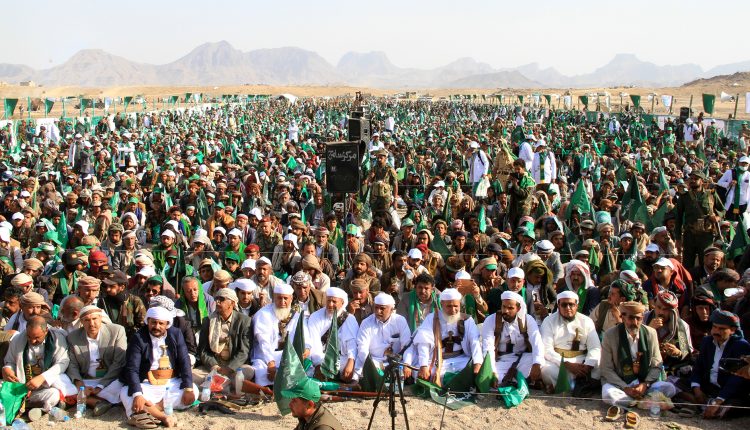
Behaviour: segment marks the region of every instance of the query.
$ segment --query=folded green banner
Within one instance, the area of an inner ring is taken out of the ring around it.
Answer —
[[[713,114],[714,110],[715,100],[716,96],[712,94],[703,94],[702,96],[703,100],[703,104],[704,110],[708,115]]]
[[[640,106],[641,96],[639,95],[630,95],[630,98],[634,106],[634,107],[638,108]]]
[[[12,117],[16,106],[18,102],[18,99],[12,98],[7,98],[5,99],[4,100],[4,114],[6,118]]]

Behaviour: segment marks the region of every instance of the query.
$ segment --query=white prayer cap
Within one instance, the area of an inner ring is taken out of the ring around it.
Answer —
[[[535,149],[541,146],[547,147],[546,142],[542,139],[541,139],[535,143],[534,146]]]
[[[28,191],[24,190],[22,192],[21,190],[20,196],[23,197],[31,197],[31,195]]]
[[[739,161],[740,164],[744,163],[746,164],[750,164],[750,157],[746,156],[744,156],[740,158]]]
[[[208,171],[208,167],[205,165],[200,165],[199,168],[199,172],[202,173],[206,173]]]
[[[84,306],[80,311],[79,316],[79,320],[83,318],[85,316],[92,313],[96,313],[97,312],[102,313],[102,309],[98,307],[95,305],[87,305],[89,306]]]
[[[653,264],[656,265],[664,267],[668,267],[674,270],[675,268],[673,264],[669,259],[662,257]]]
[[[296,250],[297,248],[298,250],[298,245],[297,243],[298,239],[297,235],[296,235],[292,233],[289,233],[284,236],[283,240],[292,242]]]
[[[436,182],[434,186],[436,188],[445,188],[445,184],[443,180]]]
[[[166,225],[164,226],[168,225],[172,225],[175,230],[179,230],[179,225],[177,221],[175,220],[171,220],[164,224]]]
[[[413,248],[408,253],[408,257],[412,259],[419,259],[419,260],[423,259],[423,257],[422,253],[419,249]]]
[[[9,242],[10,240],[10,230],[4,227],[0,227],[0,240],[4,242]]]
[[[332,297],[339,298],[343,300],[343,306],[347,306],[348,302],[348,298],[347,294],[343,289],[335,287],[329,287],[326,291],[326,296],[328,297]],[[394,303],[395,305],[395,300]]]
[[[137,275],[143,276],[147,278],[150,278],[156,275],[156,272],[154,267],[150,266],[143,266],[145,267],[141,268]]]
[[[292,287],[290,285],[281,283],[275,286],[273,290],[274,294],[285,295],[293,295],[294,291]]]
[[[652,236],[667,231],[667,227],[665,226],[660,226],[655,228],[654,228],[651,233]]]
[[[472,140],[469,144],[469,147],[473,149],[477,149],[479,148],[479,144],[477,142],[473,141]]]
[[[163,232],[162,232],[161,236],[165,236],[173,238],[177,238],[176,237],[173,231],[168,229]]]
[[[536,140],[535,136],[532,134],[528,134],[527,136],[526,134],[526,139],[534,141]]]
[[[558,303],[561,299],[571,299],[578,303],[579,299],[578,295],[575,293],[571,291],[565,291],[558,294],[557,295],[557,299]]]
[[[248,268],[254,271],[256,270],[256,260],[249,258],[242,262],[241,269],[246,269]]]
[[[507,275],[508,279],[513,278],[525,279],[525,275],[524,270],[518,267],[514,267],[510,269],[509,269]]]
[[[215,228],[214,229],[213,231],[214,233],[219,232],[223,235],[226,235],[226,229],[220,226],[219,226]]]
[[[455,278],[455,280],[471,280],[471,275],[467,272],[464,270],[460,270],[456,273]]]
[[[657,244],[651,243],[646,247],[645,252],[659,252],[659,247]]]
[[[25,218],[23,214],[19,212],[17,212],[12,215],[12,220],[22,220]]]
[[[234,283],[229,284],[229,288],[237,290],[238,289],[242,291],[249,292],[255,291],[259,288],[256,283],[250,279],[240,278],[233,282]]]
[[[13,227],[11,223],[7,221],[4,221],[0,222],[0,228],[2,228],[7,229],[9,233],[13,231]]]
[[[271,261],[266,257],[262,257],[256,261],[256,266],[262,264],[272,265]]]
[[[510,291],[504,291],[501,296],[502,301],[503,300],[513,300],[521,305],[525,302],[524,301],[521,295],[517,293]]]
[[[446,288],[440,295],[440,300],[443,301],[459,300],[463,299],[461,294],[457,289],[453,288]]]
[[[627,238],[633,239],[633,237],[631,233],[627,232],[623,232],[620,236],[620,239],[624,239]]]
[[[88,233],[89,225],[89,223],[85,221],[81,220],[80,220],[75,223],[76,226],[80,226],[82,230],[84,233]]]
[[[74,137],[77,139],[81,139],[83,137],[80,133],[76,133]]]
[[[242,232],[238,229],[236,228],[232,228],[227,234],[227,236],[232,235],[236,236],[237,237],[242,238],[243,236]]]
[[[546,252],[550,252],[554,250],[554,246],[551,241],[544,239],[545,240],[541,240],[536,243],[536,247],[539,251]]]
[[[174,318],[174,314],[167,309],[163,307],[159,306],[155,306],[148,309],[146,315],[146,319],[152,319],[161,321],[165,321],[169,323],[168,325],[171,326]]]
[[[381,292],[375,297],[374,302],[376,305],[387,306],[395,306],[395,301],[392,295],[385,293]]]

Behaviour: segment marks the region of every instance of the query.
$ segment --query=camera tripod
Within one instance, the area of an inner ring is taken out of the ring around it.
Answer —
[[[388,409],[391,419],[391,429],[396,430],[396,418],[397,414],[396,405],[396,387],[399,386],[398,394],[403,413],[406,430],[410,429],[406,407],[406,403],[401,386],[402,380],[401,375],[400,366],[408,367],[414,370],[419,370],[401,361],[399,356],[387,356],[388,363],[384,371],[384,378],[380,385],[377,396],[373,403],[373,407],[367,430],[371,429],[372,425],[378,406],[384,395],[384,389],[387,382],[388,386],[387,390],[388,402]]]

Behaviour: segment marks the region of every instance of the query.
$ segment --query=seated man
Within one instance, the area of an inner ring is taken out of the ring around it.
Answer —
[[[306,346],[310,353],[310,358],[316,368],[321,365],[325,357],[326,347],[331,330],[332,320],[335,312],[337,323],[337,330],[340,360],[340,377],[342,381],[351,381],[354,374],[357,335],[359,327],[354,317],[345,310],[347,295],[343,290],[335,287],[330,287],[326,291],[326,306],[312,313],[306,325],[307,332],[305,336]]]
[[[171,326],[175,315],[163,307],[151,307],[146,314],[146,326],[141,328],[129,342],[126,354],[126,364],[120,378],[125,386],[121,391],[120,397],[130,424],[139,426],[160,423],[173,428],[176,424],[175,417],[164,414],[164,400],[172,403],[174,409],[185,409],[193,404],[197,387],[193,384],[191,368],[187,347],[180,330]],[[171,377],[165,381],[157,381],[152,372],[160,368],[161,357],[167,357],[171,371]],[[162,386],[151,382],[166,382]]]
[[[686,377],[690,374],[691,355],[693,351],[688,324],[680,318],[678,312],[678,300],[675,294],[667,290],[663,290],[658,293],[654,302],[654,309],[645,314],[644,323],[656,330],[665,370],[671,382],[676,384],[678,379]],[[680,371],[683,367],[686,371]]]
[[[12,331],[21,332],[26,329],[27,321],[34,316],[43,316],[51,322],[51,316],[49,313],[50,310],[43,296],[34,292],[28,292],[23,295],[20,300],[20,310],[8,318],[8,320],[4,328],[5,331]]]
[[[416,332],[416,330],[421,324],[426,316],[435,311],[440,309],[439,292],[434,289],[435,279],[428,273],[423,273],[416,277],[413,282],[414,287],[412,291],[405,292],[397,307],[398,314],[404,316],[407,320],[411,332]]]
[[[100,416],[110,409],[113,404],[119,403],[119,398],[123,385],[118,379],[125,364],[125,352],[127,348],[127,342],[124,328],[118,324],[103,323],[103,311],[95,306],[91,305],[83,308],[79,317],[82,327],[71,332],[67,337],[69,351],[70,363],[66,372],[72,383],[63,393],[67,396],[76,395],[80,387],[84,387],[88,406],[94,409],[94,416]]]
[[[349,313],[355,316],[357,321],[360,326],[366,318],[373,314],[374,307],[373,304],[373,297],[370,293],[370,283],[362,279],[353,279],[349,284],[352,298],[346,308]]]
[[[652,391],[659,391],[669,398],[677,394],[674,385],[669,382],[658,381],[661,373],[662,360],[656,331],[652,328],[642,324],[645,306],[638,302],[623,302],[620,307],[623,322],[604,333],[602,344],[601,363],[602,399],[609,404],[628,408]]]
[[[105,272],[104,278],[102,282],[104,293],[100,297],[98,301],[98,307],[102,309],[112,322],[124,327],[127,338],[131,339],[134,335],[145,323],[146,308],[139,297],[126,291],[126,287],[128,283],[128,279],[126,274],[119,270],[110,270]]]
[[[642,301],[637,299],[636,287],[619,278],[610,284],[607,297],[606,299],[601,301],[591,312],[590,317],[594,322],[597,332],[600,336],[609,329],[622,322],[619,307],[620,304],[625,301]]]
[[[383,366],[388,354],[403,354],[404,362],[409,363],[413,361],[413,349],[408,348],[411,336],[406,319],[394,312],[395,300],[389,293],[379,293],[374,300],[374,313],[363,320],[357,335],[357,357],[355,365],[355,373],[357,379],[362,377],[363,368],[366,360],[369,355],[375,364]],[[408,379],[411,375],[411,369],[404,367],[403,376]]]
[[[233,289],[237,295],[238,299],[237,307],[240,312],[249,317],[252,317],[260,308],[259,304],[255,297],[258,290],[257,286],[250,278],[239,278],[230,284],[229,288]]]
[[[78,288],[75,294],[83,301],[83,306],[96,305],[100,294],[101,282],[98,278],[86,275],[82,277],[78,280]]]
[[[542,371],[543,380],[549,391],[553,391],[557,382],[561,363],[563,362],[571,381],[576,380],[582,384],[593,383],[591,379],[599,379],[599,367],[601,348],[600,341],[592,320],[578,311],[578,295],[570,291],[566,291],[557,296],[557,311],[546,318],[541,327],[541,335],[544,346],[545,362]]]
[[[199,336],[200,331],[204,319],[215,310],[215,301],[208,293],[204,292],[198,278],[187,276],[181,282],[181,298],[176,302],[175,306],[183,311],[186,319],[189,323],[195,334]]]
[[[293,340],[300,312],[292,313],[291,306],[294,291],[292,287],[285,284],[274,286],[273,293],[273,302],[260,309],[253,318],[254,332],[253,355],[252,365],[255,371],[255,383],[264,386],[272,385],[282,354],[285,342]]]
[[[214,370],[223,375],[228,377],[232,383],[226,385],[224,389],[229,389],[233,384],[235,372],[241,370],[246,380],[252,380],[254,376],[253,368],[247,364],[249,358],[251,335],[251,318],[235,309],[238,299],[235,291],[226,287],[217,291],[214,296],[216,309],[209,317],[203,320],[199,341],[198,349],[201,365],[200,370],[196,369],[197,373],[204,371],[208,373]],[[205,374],[201,375],[205,379]]]
[[[316,290],[313,286],[311,276],[307,273],[303,271],[299,271],[291,277],[290,284],[294,290],[294,295],[292,303],[292,309],[296,312],[303,310],[306,318],[326,305],[326,297],[324,292]]]
[[[61,401],[61,389],[67,384],[71,383],[65,372],[69,364],[68,349],[64,333],[48,326],[47,322],[42,316],[34,315],[27,320],[25,332],[15,336],[11,341],[4,359],[3,376],[4,381],[24,383],[30,391],[26,400],[27,408],[39,408],[47,412]]]
[[[722,370],[718,360],[726,358],[739,358],[750,354],[750,344],[743,338],[738,330],[740,326],[739,318],[730,312],[718,310],[714,310],[710,318],[712,325],[710,336],[706,336],[701,343],[699,355],[695,362],[691,378],[692,396],[683,395],[692,403],[707,404],[704,414],[704,418],[719,418],[724,416],[728,409],[720,407],[724,405],[738,405],[747,400],[747,394],[750,387],[750,381]]]
[[[601,297],[599,289],[594,285],[590,277],[590,270],[588,264],[578,260],[572,260],[566,264],[563,277],[557,283],[556,293],[559,294],[564,291],[571,291],[578,294],[579,298],[584,298],[578,302],[578,311],[585,315],[590,315],[592,310],[599,304]]]
[[[417,365],[419,369],[419,378],[439,383],[447,372],[458,373],[472,361],[474,373],[478,373],[483,360],[478,328],[473,319],[467,315],[460,312],[462,294],[454,288],[447,288],[440,295],[442,310],[434,312],[427,316],[417,331],[414,337]],[[441,355],[438,350],[443,350]]]
[[[485,319],[481,331],[481,343],[484,354],[490,354],[496,380],[502,384],[506,375],[515,378],[516,374],[515,370],[520,371],[529,381],[532,385],[541,379],[541,367],[544,363],[544,348],[536,321],[526,313],[526,306],[522,297],[516,293],[507,291],[502,294],[502,305],[500,311],[490,315]]]

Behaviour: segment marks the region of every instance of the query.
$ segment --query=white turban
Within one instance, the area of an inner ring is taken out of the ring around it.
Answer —
[[[504,291],[501,296],[501,300],[513,300],[520,304],[520,310],[518,316],[525,315],[527,311],[526,303],[521,295],[515,292],[509,291]]]
[[[590,277],[590,270],[589,266],[585,262],[578,260],[572,260],[568,262],[565,268],[565,282],[568,288],[572,290],[573,289],[570,278],[571,273],[575,270],[579,270],[584,278],[584,288],[587,289],[593,285],[593,282]]]
[[[335,287],[329,287],[326,291],[326,296],[328,297],[332,297],[339,298],[343,300],[343,307],[347,306],[348,302],[348,297],[346,293],[343,289]]]
[[[471,275],[467,272],[465,270],[461,270],[457,272],[455,276],[455,280],[471,280]]]
[[[577,303],[579,302],[579,298],[577,294],[571,291],[566,291],[562,292],[557,295],[557,299],[558,303],[561,299],[572,299]]]
[[[165,308],[159,306],[155,306],[157,307],[152,307],[148,309],[146,315],[146,319],[153,319],[161,321],[165,321],[168,322],[168,327],[171,326],[174,318],[174,314]]]
[[[256,283],[250,279],[241,278],[230,284],[229,283],[229,288],[236,290],[242,290],[240,291],[250,292],[254,291],[258,289],[258,287]]]
[[[273,293],[274,291],[274,294],[287,295],[293,295],[294,291],[292,287],[290,285],[286,284],[279,284],[274,287]]]
[[[380,292],[375,298],[374,301],[376,305],[387,306],[395,306],[395,301],[392,295],[385,293]]]
[[[80,311],[79,315],[79,319],[80,319],[89,314],[98,312],[99,313],[103,313],[101,308],[100,308],[95,305],[88,305],[83,307]]]
[[[440,300],[443,301],[459,300],[463,299],[461,294],[457,289],[453,288],[448,288],[443,291],[440,295]]]

